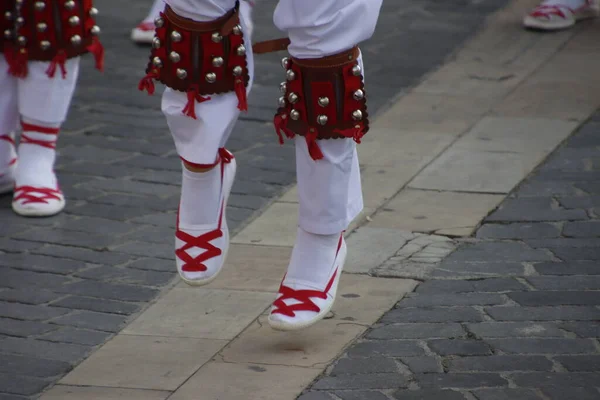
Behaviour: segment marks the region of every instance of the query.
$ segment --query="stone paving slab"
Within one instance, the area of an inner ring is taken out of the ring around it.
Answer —
[[[469,240],[433,268],[416,291],[402,300],[338,359],[299,399],[303,400],[388,399],[526,400],[569,399],[600,399],[600,332],[598,300],[600,296],[597,233],[588,227],[599,219],[594,212],[593,192],[580,191],[570,199],[577,223],[559,206],[562,193],[559,187],[554,193],[551,188],[533,198],[527,195],[528,186],[568,171],[572,174],[565,182],[569,184],[599,168],[589,161],[600,155],[600,146],[580,146],[591,130],[600,136],[600,128],[593,120],[600,118],[600,111],[561,147],[522,184],[478,230],[475,239]],[[590,241],[586,252],[571,240],[574,235],[578,241]],[[407,241],[403,235],[397,239],[400,246]],[[577,159],[580,163],[573,165],[569,159]]]

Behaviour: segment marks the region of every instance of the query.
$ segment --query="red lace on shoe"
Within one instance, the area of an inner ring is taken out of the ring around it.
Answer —
[[[41,203],[48,204],[50,200],[54,200],[61,201],[62,192],[58,189],[44,188],[40,187],[26,186],[18,186],[20,187],[15,187],[14,192],[15,197],[12,201],[17,202],[21,200],[25,200],[22,203],[23,205],[35,203]]]
[[[312,298],[319,298],[325,300],[338,274],[338,267],[335,271],[330,279],[324,291],[312,290],[295,290],[287,286],[282,283],[279,290],[280,297],[272,304],[275,308],[270,314],[281,314],[290,317],[295,317],[295,311],[310,311],[318,313],[322,310],[312,301]],[[284,301],[289,299],[297,300],[300,302],[292,305],[287,305]],[[336,257],[340,249],[343,241],[343,236],[340,237],[336,253]]]
[[[562,9],[567,9],[573,14],[576,12],[568,6],[558,5],[541,5],[536,7],[530,15],[533,17],[547,17],[551,15],[555,15],[565,19],[568,17],[565,14]]]
[[[274,314],[282,314],[289,317],[295,317],[295,311],[312,311],[317,313],[321,311],[319,307],[312,301],[312,298],[318,298],[326,300],[329,291],[334,283],[338,270],[336,269],[324,291],[310,290],[295,290],[282,284],[281,285],[279,291],[280,297],[272,305],[277,308],[271,312]],[[300,303],[288,305],[284,301],[288,299],[294,299],[300,301]]]
[[[176,256],[183,261],[182,271],[189,272],[203,272],[208,270],[204,262],[222,254],[222,250],[210,243],[210,242],[223,236],[223,232],[221,228],[222,224],[223,210],[225,206],[224,200],[222,200],[219,217],[218,225],[216,229],[205,233],[199,236],[193,236],[179,229],[179,214],[178,212],[176,237],[186,243],[175,251]],[[234,157],[232,153],[223,148],[219,149],[219,155],[221,167],[221,184],[223,183],[224,169],[224,164],[230,163]],[[193,258],[187,251],[195,247],[201,249],[206,250]]]

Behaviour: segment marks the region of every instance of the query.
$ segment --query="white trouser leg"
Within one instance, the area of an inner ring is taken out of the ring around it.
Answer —
[[[350,222],[361,212],[363,205],[358,158],[355,144],[351,139],[319,140],[318,144],[324,156],[321,160],[315,161],[310,157],[304,138],[296,138],[296,154],[299,201],[299,226],[307,232],[323,235],[336,234],[346,229]],[[298,58],[318,58],[338,53],[347,49],[370,37],[374,31],[382,0],[336,0],[332,1],[306,0],[300,2],[292,0],[280,0],[275,12],[274,21],[278,28],[287,32],[292,42],[288,49],[291,55]],[[362,64],[362,57],[358,60]]]
[[[239,115],[238,104],[238,98],[234,92],[218,95],[210,95],[211,100],[200,103],[196,102],[195,108],[197,119],[190,118],[182,112],[188,101],[185,93],[166,88],[162,100],[162,109],[173,137],[178,154],[185,160],[197,164],[211,164],[215,161],[218,149],[224,146],[227,139],[231,133]],[[167,0],[168,3],[179,15],[199,21],[216,20],[235,6],[235,0]],[[241,2],[240,9],[240,20],[244,33],[245,44],[251,43],[251,33],[248,28],[250,21],[250,6],[245,2]],[[250,45],[246,45],[247,51],[247,60],[250,79],[247,89],[248,94],[251,88],[254,74],[253,56]]]
[[[50,63],[46,62],[29,62],[28,67],[29,71],[26,78],[18,80],[18,98],[19,112],[24,119],[30,120],[42,126],[55,127],[60,126],[66,119],[78,78],[80,57],[67,60],[66,65],[67,74],[64,80],[59,72],[52,79],[45,74]]]

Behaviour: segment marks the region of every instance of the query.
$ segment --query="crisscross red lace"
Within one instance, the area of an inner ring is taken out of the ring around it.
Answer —
[[[551,15],[555,15],[564,18],[568,18],[565,14],[562,9],[568,9],[572,14],[576,12],[568,6],[558,5],[541,5],[536,7],[530,15],[533,17],[547,17]]]
[[[279,290],[279,294],[281,295],[272,305],[276,308],[270,313],[275,314],[281,314],[290,317],[295,317],[295,311],[312,311],[317,313],[321,311],[319,307],[310,298],[319,298],[325,300],[338,274],[338,268],[336,268],[324,291],[310,290],[295,290],[287,286],[282,283]],[[337,246],[336,255],[338,254],[343,242],[343,231]],[[284,302],[289,299],[299,300],[299,303],[288,305]],[[285,282],[285,276],[283,280]]]
[[[62,192],[58,189],[44,188],[40,187],[24,186],[20,186],[14,188],[14,197],[13,201],[16,202],[23,200],[22,204],[24,205],[34,203],[43,203],[48,204],[50,200],[54,200],[61,201]]]
[[[207,271],[207,267],[203,263],[222,254],[222,250],[210,243],[210,242],[223,236],[222,223],[223,211],[225,207],[225,200],[223,199],[221,203],[218,225],[216,229],[205,233],[199,236],[193,236],[179,229],[179,214],[177,221],[176,237],[185,243],[184,245],[175,251],[177,257],[184,262],[182,267],[182,271],[189,272],[202,272]],[[224,168],[224,164],[230,163],[234,157],[232,153],[223,148],[219,149],[219,155],[221,167],[221,184],[223,184]],[[197,248],[206,250],[193,258],[187,251],[193,248]]]
[[[337,276],[338,270],[336,269],[324,291],[310,290],[295,290],[282,284],[281,285],[279,291],[280,297],[272,304],[275,308],[272,312],[272,314],[281,314],[290,317],[294,317],[296,311],[312,311],[317,313],[321,311],[319,307],[312,301],[312,298],[318,298],[326,300],[328,293],[332,286]],[[300,303],[288,305],[284,302],[289,299],[294,299],[299,301]]]

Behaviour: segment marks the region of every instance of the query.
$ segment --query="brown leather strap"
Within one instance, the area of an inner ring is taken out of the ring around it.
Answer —
[[[281,38],[279,39],[270,40],[266,41],[258,42],[253,45],[253,54],[262,54],[286,50],[290,43],[290,38]]]
[[[165,14],[171,23],[187,31],[200,32],[221,31],[222,36],[230,33],[234,26],[239,23],[239,18],[237,13],[237,9],[233,9],[223,16],[213,21],[201,22],[196,21],[181,16],[177,14],[167,5],[165,9]]]
[[[349,63],[355,61],[358,57],[360,53],[358,46],[356,46],[348,50],[340,53],[325,57],[316,59],[302,59],[292,58],[293,63],[300,66],[308,68],[327,68],[338,67]]]

